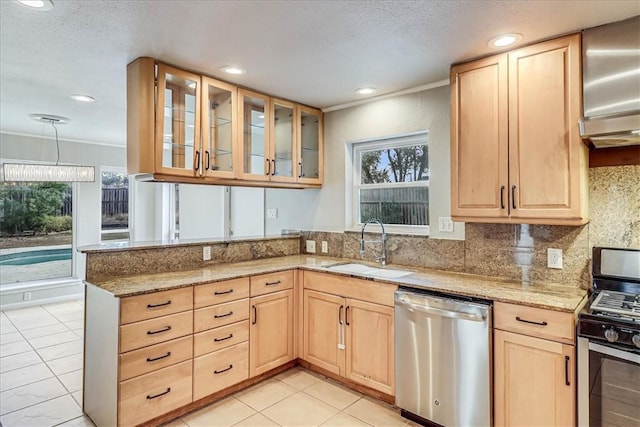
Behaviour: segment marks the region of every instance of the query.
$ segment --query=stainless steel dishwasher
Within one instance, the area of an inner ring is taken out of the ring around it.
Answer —
[[[492,338],[492,307],[490,302],[460,299],[400,288],[395,294],[395,347],[396,405],[401,408],[403,416],[423,424],[433,423],[449,427],[458,426],[489,426],[492,422],[491,376]]]

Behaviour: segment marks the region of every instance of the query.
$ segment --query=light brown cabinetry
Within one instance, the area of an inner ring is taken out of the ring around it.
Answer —
[[[149,179],[190,183],[235,184],[303,188],[322,186],[322,115],[321,111],[238,87],[206,76],[186,71],[158,62],[151,58],[139,58],[127,66],[127,172],[150,174]]]
[[[352,381],[391,395],[395,394],[394,361],[394,336],[393,293],[397,287],[363,280],[312,272],[304,272],[304,304],[303,359],[330,372],[343,376]]]
[[[541,425],[550,426],[570,426],[575,425],[576,398],[575,393],[575,376],[574,317],[572,313],[562,313],[546,310],[501,303],[494,303],[494,394],[495,426]]]
[[[577,124],[581,114],[581,88],[580,35],[576,34],[518,49],[510,52],[451,67],[451,144],[452,216],[455,220],[471,222],[495,222],[579,225],[588,222],[587,197],[588,150],[580,139]]]

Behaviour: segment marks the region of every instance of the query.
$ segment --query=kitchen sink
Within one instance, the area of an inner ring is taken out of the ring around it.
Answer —
[[[327,267],[328,270],[344,273],[351,273],[383,278],[397,278],[412,274],[411,271],[400,270],[380,268],[377,268],[362,264],[352,263],[348,264],[343,264]]]

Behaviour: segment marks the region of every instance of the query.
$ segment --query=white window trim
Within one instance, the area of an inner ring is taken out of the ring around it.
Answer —
[[[122,233],[129,233],[129,241],[131,241],[131,237],[132,233],[131,229],[132,219],[130,212],[128,213],[128,227],[121,229],[114,229],[104,230],[102,227],[102,191],[103,187],[102,180],[102,175],[104,171],[110,171],[121,172],[127,175],[127,171],[126,168],[119,167],[101,166],[100,169],[100,184],[99,188],[100,194],[100,242],[114,242],[111,240],[104,240],[103,235]],[[128,205],[130,211],[133,204],[131,186],[131,182],[129,182],[129,190],[128,192],[129,196]]]
[[[428,135],[428,130],[416,132],[369,139],[353,141],[348,141],[345,147],[346,151],[345,156],[345,204],[346,210],[345,215],[346,231],[360,231],[362,227],[359,217],[359,201],[357,197],[357,191],[362,188],[407,187],[429,187],[430,181],[382,184],[358,184],[361,182],[360,157],[363,151],[369,151],[388,148],[390,144],[399,146],[408,145],[421,145],[426,144],[429,148]],[[429,235],[430,225],[425,226],[405,225],[385,224],[385,232],[393,234]],[[376,228],[371,228],[371,232],[378,232]],[[366,150],[363,149],[366,143]]]

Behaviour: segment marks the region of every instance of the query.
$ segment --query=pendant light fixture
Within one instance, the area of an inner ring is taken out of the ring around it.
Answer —
[[[63,165],[59,164],[60,155],[57,125],[68,123],[69,119],[64,117],[51,115],[39,114],[33,114],[29,116],[35,120],[50,124],[55,129],[55,135],[57,154],[57,159],[55,165],[45,164],[3,163],[3,175],[4,181],[11,182],[41,182],[45,181],[54,182],[95,182],[95,168],[91,166]]]

